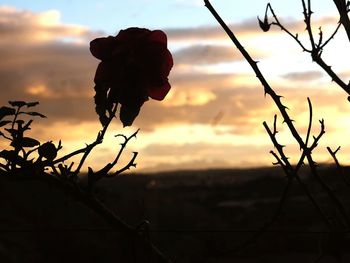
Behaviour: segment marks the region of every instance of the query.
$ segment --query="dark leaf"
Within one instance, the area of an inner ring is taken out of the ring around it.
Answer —
[[[8,151],[10,150],[2,150],[0,153],[0,158],[2,158],[8,161],[14,161],[16,158],[16,152],[12,150]]]
[[[120,119],[123,124],[124,127],[129,126],[131,126],[133,122],[138,115],[141,107],[135,106],[130,106],[122,105],[120,111]]]
[[[34,120],[30,120],[23,126],[23,130],[30,130],[29,126],[30,126],[33,121]]]
[[[40,156],[44,157],[48,160],[51,161],[55,159],[57,155],[57,150],[55,146],[52,142],[47,142],[43,144],[38,148],[38,152]]]
[[[5,128],[6,131],[10,133],[12,137],[15,137],[18,133],[19,132],[15,129],[9,128]]]
[[[25,103],[27,102],[21,101],[9,101],[9,104],[14,107],[21,107],[27,104]]]
[[[260,19],[258,16],[259,25],[261,29],[265,32],[269,31],[271,24],[268,23],[268,20],[267,15],[265,15],[264,20],[265,21],[260,20]]]
[[[11,146],[16,147],[33,147],[41,144],[40,143],[40,142],[32,138],[28,137],[24,137],[19,139],[14,140],[11,144]]]
[[[48,118],[46,116],[40,113],[36,112],[19,112],[25,114],[32,116],[38,116],[42,118]]]
[[[29,102],[27,103],[26,104],[26,105],[29,109],[29,107],[33,107],[39,104],[39,102]]]
[[[4,106],[0,108],[0,120],[4,117],[6,116],[13,115],[16,113],[16,110],[12,108]]]
[[[33,147],[41,144],[40,143],[40,142],[32,138],[28,137],[23,137],[22,140],[22,146],[25,147]]]
[[[96,85],[95,88],[96,93],[94,97],[95,105],[96,105],[95,108],[96,113],[99,115],[99,119],[103,127],[104,126],[106,125],[108,121],[108,116],[107,118],[106,112],[111,109],[111,106],[107,99],[107,93],[108,89],[106,86],[102,85]]]
[[[12,121],[8,121],[4,120],[6,121],[0,121],[0,127],[4,126],[10,123],[12,123]]]
[[[20,124],[22,126],[24,123],[24,121],[22,120],[17,120],[16,123]]]

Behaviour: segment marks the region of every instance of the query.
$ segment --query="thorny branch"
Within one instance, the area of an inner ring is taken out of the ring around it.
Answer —
[[[327,147],[328,152],[329,152],[333,159],[336,165],[338,172],[344,183],[349,189],[350,187],[350,182],[347,180],[345,172],[343,167],[340,163],[336,155],[340,149],[341,148],[340,146],[334,151],[332,151],[330,147]]]
[[[299,40],[298,34],[295,35],[288,30],[279,20],[272,7],[270,3],[266,4],[271,13],[274,20],[271,24],[276,26],[285,32],[294,39],[303,50],[311,55],[313,61],[317,63],[331,78],[337,84],[350,96],[350,88],[349,84],[345,83],[322,58],[322,53],[324,48],[334,37],[337,33],[341,25],[348,24],[348,28],[349,29],[345,28],[348,34],[350,41],[350,22],[342,22],[342,18],[341,19],[333,33],[329,37],[327,40],[323,41],[323,33],[321,27],[319,29],[319,39],[317,43],[315,42],[311,23],[311,16],[313,12],[311,10],[311,1],[309,0],[307,6],[304,0],[302,0],[303,7],[304,21],[308,33],[311,46],[311,49],[306,48],[304,44]],[[346,1],[338,0],[333,0],[339,9],[339,7],[344,14],[346,9],[346,15],[343,19],[345,21],[350,21],[347,15],[348,9],[347,11],[348,5],[340,4]]]
[[[55,160],[57,153],[62,147],[61,140],[56,147],[51,141],[43,144],[32,138],[24,136],[25,131],[29,130],[32,120],[25,122],[18,117],[21,114],[44,117],[41,113],[28,111],[19,111],[23,106],[30,107],[37,105],[37,102],[30,103],[22,101],[10,101],[12,108],[4,106],[0,108],[0,128],[8,124],[10,128],[3,129],[11,135],[7,136],[0,132],[1,135],[10,141],[10,146],[15,150],[4,150],[0,151],[0,158],[6,161],[6,165],[0,162],[0,170],[1,176],[9,176],[14,180],[20,180],[24,178],[34,180],[38,179],[53,186],[74,197],[75,200],[82,203],[104,219],[121,232],[131,236],[134,239],[140,240],[154,262],[170,262],[150,241],[149,239],[145,238],[138,227],[134,227],[128,224],[100,202],[92,193],[89,186],[86,190],[83,184],[79,184],[77,180],[79,172],[87,157],[95,146],[102,143],[104,136],[110,123],[115,116],[117,106],[116,104],[110,112],[108,121],[101,131],[99,131],[95,141],[85,147]],[[124,141],[121,145],[118,153],[112,162],[98,172],[102,174],[101,178],[115,176],[130,168],[136,166],[135,160],[137,156],[136,151],[130,160],[124,167],[109,175],[108,171],[117,165],[123,152],[131,138],[136,137],[138,130],[128,137],[120,134],[116,137],[123,137]],[[63,162],[78,154],[84,154],[76,170],[72,172],[73,162],[66,166]],[[36,153],[37,157],[29,159],[29,154]],[[31,150],[25,150],[24,147],[29,147]],[[88,183],[92,185],[97,180]],[[5,119],[12,118],[12,120]]]
[[[256,61],[254,61],[238,40],[235,35],[221,18],[208,0],[204,0],[205,5],[228,35],[234,44],[252,68],[264,89],[265,95],[268,94],[273,99],[290,131],[298,143],[302,152],[299,162],[295,168],[290,164],[283,151],[284,146],[278,143],[275,137],[277,132],[276,127],[276,115],[274,119],[274,129],[272,132],[264,121],[263,124],[280,156],[271,150],[271,153],[277,160],[277,164],[281,165],[283,169],[290,179],[287,184],[281,198],[278,209],[270,221],[252,239],[264,232],[265,227],[267,228],[277,216],[285,200],[284,194],[286,195],[293,178],[295,177],[319,212],[329,229],[333,230],[333,224],[329,220],[298,175],[298,171],[302,165],[306,157],[312,174],[321,185],[337,209],[342,215],[348,226],[350,226],[350,221],[347,213],[343,205],[339,199],[327,184],[320,177],[316,168],[317,166],[312,157],[312,152],[317,146],[320,139],[325,132],[324,125],[324,121],[320,120],[321,129],[319,135],[313,137],[314,140],[311,146],[308,146],[312,123],[312,107],[311,102],[308,97],[309,111],[310,112],[309,123],[306,138],[304,142],[297,131],[292,120],[286,111],[287,107],[282,104],[281,100],[281,96],[277,95],[270,86],[261,72]],[[321,59],[322,49],[334,36],[338,30],[339,26],[327,41],[323,43],[323,34],[320,28],[320,39],[316,45],[311,27],[311,0],[308,0],[307,4],[302,0],[305,21],[312,48],[311,50],[306,49],[303,44],[299,41],[298,36],[291,33],[279,22],[277,17],[269,4],[268,5],[276,21],[273,24],[277,25],[295,39],[304,51],[311,53],[313,59],[350,95],[350,88],[343,82],[340,79],[325,62]],[[267,31],[269,27],[266,20],[263,22],[259,19],[260,24],[263,30]],[[243,247],[251,241],[249,240],[243,244]]]
[[[122,137],[124,140],[124,142],[120,144],[121,146],[113,162],[107,164],[97,172],[94,172],[92,168],[90,166],[88,169],[89,188],[91,192],[94,183],[99,180],[103,178],[111,178],[116,176],[122,173],[127,170],[131,167],[136,167],[136,165],[135,161],[138,154],[137,152],[133,152],[133,156],[132,157],[129,161],[123,168],[119,169],[112,173],[109,173],[112,168],[117,164],[125,148],[128,143],[132,138],[136,138],[136,136],[139,131],[139,128],[138,130],[128,137],[127,136],[120,134],[114,136],[117,137]]]
[[[347,34],[349,40],[350,42],[350,21],[348,16],[349,8],[349,1],[341,0],[333,0],[333,1],[337,8],[340,18],[339,24],[342,24]]]

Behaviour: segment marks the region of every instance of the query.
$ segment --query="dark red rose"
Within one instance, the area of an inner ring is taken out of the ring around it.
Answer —
[[[98,66],[94,80],[96,93],[95,97],[96,111],[100,118],[101,123],[104,125],[107,119],[106,112],[111,109],[113,103],[117,103],[121,104],[120,113],[120,118],[124,126],[130,126],[138,114],[143,103],[150,98],[157,100],[163,100],[170,89],[170,85],[168,81],[168,76],[173,65],[173,61],[172,56],[167,47],[167,38],[164,32],[160,30],[156,30],[152,31],[144,28],[129,28],[119,32],[117,36],[110,36],[93,40],[90,44],[90,50],[93,56],[101,60]]]

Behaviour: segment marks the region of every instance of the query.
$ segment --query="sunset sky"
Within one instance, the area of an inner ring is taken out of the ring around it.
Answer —
[[[61,154],[75,150],[94,140],[100,127],[94,108],[93,95],[93,78],[98,62],[89,52],[89,43],[93,38],[117,34],[119,30],[134,26],[163,30],[167,34],[169,48],[174,58],[174,66],[169,77],[172,88],[165,100],[161,102],[151,100],[146,102],[133,126],[125,129],[115,120],[103,144],[94,151],[86,164],[97,168],[112,160],[121,142],[113,136],[119,133],[128,135],[141,128],[137,138],[131,142],[125,153],[125,160],[135,151],[139,152],[136,171],[158,171],[180,169],[268,166],[275,161],[269,153],[273,146],[262,125],[263,120],[272,125],[274,113],[279,113],[269,97],[264,97],[263,89],[251,69],[214,19],[201,0],[142,0],[124,1],[116,0],[94,1],[87,0],[35,1],[16,0],[6,1],[0,0],[0,52],[1,106],[9,100],[41,101],[37,109],[49,118],[35,121],[31,135],[43,142],[50,140],[57,144],[61,138],[64,146]],[[294,33],[299,33],[301,41],[308,42],[304,28],[301,1],[261,0],[244,1],[212,0],[212,4],[222,16],[254,59],[260,61],[259,65],[266,78],[277,93],[284,96],[283,100],[303,137],[308,125],[308,115],[307,96],[312,100],[314,113],[313,135],[319,131],[318,119],[325,118],[326,132],[315,155],[316,162],[327,162],[331,160],[325,146],[342,147],[338,157],[344,163],[349,160],[350,146],[347,140],[350,127],[350,106],[345,93],[330,79],[292,39],[276,28],[265,34],[260,30],[257,21],[257,16],[263,17],[266,4],[270,2],[283,23]],[[346,82],[350,75],[348,64],[350,60],[345,34],[342,30],[324,51],[324,58]],[[337,25],[337,12],[331,0],[315,0],[313,23],[316,35],[321,25],[326,39]],[[286,151],[292,162],[297,160],[299,149],[280,118],[278,124],[278,140],[287,146]]]

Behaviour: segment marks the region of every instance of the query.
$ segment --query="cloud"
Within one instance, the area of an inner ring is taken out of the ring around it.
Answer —
[[[222,63],[228,63],[237,61],[241,61],[244,59],[242,55],[235,49],[234,49],[232,45],[225,45],[203,44],[194,44],[187,47],[177,50],[173,55],[175,60],[177,64],[191,64],[204,65]],[[251,54],[254,57],[258,57],[262,58],[264,56],[256,51]]]
[[[81,26],[60,24],[58,11],[34,13],[7,7],[0,7],[0,55],[1,63],[0,67],[1,93],[7,95],[0,98],[0,104],[4,104],[9,100],[20,99],[30,101],[40,101],[42,112],[55,119],[65,119],[75,121],[90,119],[93,112],[92,98],[93,94],[93,77],[97,62],[89,53],[88,44],[91,37],[97,34]]]
[[[320,71],[308,71],[304,72],[290,72],[286,74],[282,75],[283,78],[294,81],[309,81],[318,80],[324,77],[325,75],[325,73]]]
[[[24,42],[28,44],[46,41],[51,41],[57,39],[70,37],[72,39],[89,38],[93,35],[86,27],[75,25],[65,25],[60,23],[60,13],[56,10],[52,10],[40,13],[35,13],[24,10],[20,10],[10,7],[2,6],[0,9],[0,34],[1,36],[0,43],[5,43],[15,45],[19,45]]]
[[[172,41],[185,41],[195,40],[218,39],[228,39],[226,34],[221,27],[217,26],[198,26],[200,27],[184,28],[169,28],[165,29],[169,39]],[[230,24],[229,26],[235,29],[236,34],[244,34],[255,33],[260,30],[258,28],[258,23],[256,18],[252,18],[236,24]]]
[[[225,46],[219,40],[227,37],[219,26],[205,26],[197,28],[178,28],[166,29],[170,42],[183,41],[186,45],[176,49],[174,56],[175,65],[170,74],[171,90],[163,102],[151,100],[145,103],[135,123],[135,127],[140,127],[146,138],[152,134],[157,138],[161,136],[163,126],[174,130],[178,126],[197,126],[206,127],[205,133],[227,138],[226,142],[221,141],[214,150],[208,136],[205,143],[199,142],[185,143],[187,134],[177,132],[174,139],[165,138],[159,143],[151,143],[143,148],[143,163],[151,165],[158,163],[157,170],[176,166],[175,160],[183,167],[207,168],[217,165],[224,166],[253,164],[258,156],[266,155],[265,148],[253,144],[229,145],[231,136],[243,136],[247,139],[255,138],[255,144],[263,131],[261,124],[264,120],[271,121],[277,110],[270,98],[265,98],[263,90],[251,70],[232,46]],[[68,132],[72,139],[67,134],[68,146],[73,145],[73,140],[80,145],[90,141],[84,137],[84,133],[92,133],[100,128],[94,111],[93,92],[93,79],[98,61],[90,55],[88,44],[90,40],[103,34],[99,32],[94,32],[82,26],[61,24],[58,11],[35,13],[6,7],[0,7],[0,52],[1,106],[9,100],[41,101],[38,110],[49,117],[38,124],[36,135],[47,139],[51,134],[56,140]],[[344,123],[345,113],[348,109],[346,102],[329,105],[331,101],[339,101],[345,96],[340,92],[335,92],[324,84],[301,92],[300,87],[320,78],[320,73],[311,70],[306,72],[296,71],[281,75],[285,82],[274,82],[277,92],[285,97],[284,101],[291,110],[289,111],[302,131],[306,130],[308,110],[305,96],[311,97],[317,115],[314,119],[340,114],[339,123]],[[255,33],[262,34],[257,27],[256,18],[231,25],[241,36],[252,37]],[[293,29],[303,29],[302,23],[288,20],[287,24]],[[253,56],[264,57],[259,48],[251,49]],[[328,124],[327,131],[335,130],[339,127],[335,122]],[[181,140],[180,145],[171,145],[167,142],[177,139]],[[289,83],[296,80],[298,89],[290,87]],[[185,153],[184,160],[178,160],[174,157]],[[225,153],[237,158],[237,161],[226,158]],[[75,133],[70,129],[81,129]],[[234,71],[229,69],[235,63]],[[217,65],[222,68],[213,70]]]
[[[235,50],[231,46],[217,45],[193,45],[186,48],[181,49],[174,53],[174,59],[177,63],[182,64],[194,64],[192,63],[201,64],[211,64],[229,62],[239,59],[243,59],[237,53],[233,52]]]
[[[171,41],[190,41],[199,40],[203,41],[208,40],[217,40],[228,39],[227,35],[219,25],[211,26],[213,25],[206,25],[202,26],[185,28],[166,28],[165,30],[168,36]],[[229,23],[228,26],[238,37],[266,35],[260,28],[256,16],[237,23]],[[321,25],[323,30],[328,29],[326,32],[331,34],[337,25],[339,18],[331,16],[319,17],[311,22],[316,33]],[[279,18],[280,22],[292,33],[299,33],[301,36],[305,31],[305,25],[302,19],[298,20],[293,18]],[[276,26],[272,26],[268,34],[281,34],[281,30]],[[325,40],[327,35],[324,35]]]

